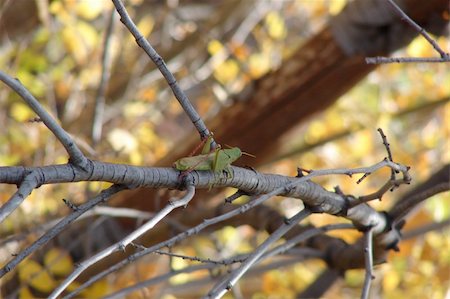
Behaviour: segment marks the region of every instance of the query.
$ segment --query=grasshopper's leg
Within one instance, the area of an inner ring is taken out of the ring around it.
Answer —
[[[214,158],[212,162],[212,170],[215,172],[219,171],[221,169],[217,169],[219,168],[218,157],[219,159],[219,154],[220,150],[216,150],[214,154]]]

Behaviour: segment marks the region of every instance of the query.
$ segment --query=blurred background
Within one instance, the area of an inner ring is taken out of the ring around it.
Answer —
[[[252,140],[253,148],[240,135],[245,135],[246,114],[259,113],[257,101],[269,106],[268,100],[259,99],[250,106],[243,106],[269,76],[278,70],[292,66],[290,58],[321,31],[350,1],[341,0],[255,1],[180,1],[174,0],[156,1],[131,0],[126,2],[128,11],[142,33],[163,58],[200,114],[217,128],[232,132],[234,137],[216,134],[219,141],[256,155],[255,160],[247,159],[244,163],[264,172],[295,176],[298,166],[308,169],[361,167],[371,165],[383,159],[386,153],[376,129],[382,127],[388,138],[395,161],[410,166],[414,184],[423,181],[450,161],[449,137],[450,133],[450,71],[447,63],[381,65],[353,85],[334,101],[291,124],[288,130],[280,131],[277,138]],[[74,138],[85,153],[95,160],[146,166],[169,166],[200,140],[159,72],[122,24],[110,1],[54,0],[0,0],[0,70],[17,77]],[[392,253],[387,263],[377,266],[373,292],[384,298],[448,298],[450,279],[450,231],[446,228],[400,243],[400,252]],[[0,166],[34,166],[67,163],[67,156],[63,148],[42,123],[34,120],[36,115],[18,96],[3,84],[0,88]],[[45,186],[37,190],[0,226],[0,259],[2,264],[41,233],[32,229],[69,213],[61,198],[80,204],[107,185],[99,183],[70,184]],[[293,298],[312,281],[326,265],[322,262],[314,260],[249,276],[244,298]],[[210,248],[220,247],[230,255],[247,251],[267,235],[263,232],[254,231],[245,226],[228,226],[214,232],[214,242],[202,235],[174,248],[175,252],[202,257]],[[98,283],[86,291],[85,296],[91,298],[100,296],[157,274],[161,265],[160,257],[152,256]],[[36,259],[35,267],[46,268],[44,260],[52,254],[63,256],[63,269],[47,269],[49,274],[38,283],[24,274],[16,276],[16,293],[22,298],[48,292],[39,285],[57,285],[58,276],[65,276],[77,259],[61,246]],[[446,193],[428,199],[407,222],[406,230],[445,220],[450,216],[450,195]],[[380,171],[359,185],[349,177],[328,177],[315,180],[329,190],[338,185],[346,193],[358,195],[373,192],[386,178],[387,172]],[[351,270],[330,292],[333,298],[352,298],[359,296],[364,276],[364,270]],[[416,37],[405,47],[394,52],[391,56],[429,57],[437,55],[423,37]],[[197,298],[197,290],[184,287],[185,293],[163,292],[154,288],[132,295],[142,297],[159,295],[163,298]],[[298,199],[275,198],[267,204],[289,217],[298,209]],[[386,210],[409,188],[401,187],[397,192],[386,194],[382,201],[370,203],[379,210]],[[200,274],[183,274],[170,280],[171,286],[182,286],[199,278]],[[309,221],[317,226],[342,220],[327,215],[313,215]],[[101,101],[100,82],[103,73],[108,77],[101,112],[95,111]],[[1,185],[0,203],[8,200],[16,187]],[[337,235],[350,243],[359,237],[359,233],[346,231]],[[450,48],[449,37],[436,35],[436,40],[447,52]],[[173,259],[173,269],[179,269],[196,262]],[[259,122],[275,122],[267,112]],[[315,72],[312,65],[301,72]],[[105,58],[105,39],[108,44]],[[321,86],[325,90],[334,86]]]

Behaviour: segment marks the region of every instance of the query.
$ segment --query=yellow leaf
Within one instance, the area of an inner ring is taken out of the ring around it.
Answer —
[[[88,20],[91,20],[97,17],[106,7],[105,7],[107,3],[110,4],[106,1],[75,1],[76,3],[76,11],[78,15]]]
[[[431,45],[421,36],[419,36],[412,41],[407,48],[408,57],[409,56],[414,57],[418,57],[433,56],[432,53],[433,51]]]
[[[143,102],[133,102],[124,106],[123,111],[123,115],[124,115],[126,119],[135,119],[144,116],[150,110],[148,104]]]
[[[265,55],[261,53],[254,53],[256,54],[252,54],[249,58],[249,66],[250,74],[253,78],[257,78],[261,76],[267,72],[270,68],[271,67],[271,63],[269,55]]]
[[[75,291],[75,290],[81,286],[82,285],[78,282],[76,281],[72,281],[74,282],[70,283],[66,290],[69,292]]]
[[[27,283],[35,289],[43,293],[47,293],[53,290],[56,286],[55,280],[48,273],[40,264],[35,261],[31,260],[26,260],[19,265],[19,280],[25,283]]]
[[[84,291],[83,293],[84,297],[93,299],[96,298],[100,298],[105,296],[109,291],[108,284],[106,280],[102,280],[95,283]]]
[[[29,107],[29,106],[21,102],[14,102],[11,107],[10,115],[16,120],[19,122],[23,122],[28,120],[34,117],[35,113]]]
[[[389,292],[396,289],[398,286],[401,280],[398,272],[393,269],[388,270],[383,276],[383,280],[382,283],[384,292]]]
[[[70,52],[78,63],[82,64],[86,63],[90,56],[89,56],[96,46],[98,41],[98,34],[94,28],[89,24],[85,22],[79,21],[76,24],[64,27],[61,33],[63,42],[68,51]]]
[[[52,248],[45,254],[44,259],[44,264],[50,273],[56,276],[65,276],[73,271],[73,262],[71,257],[67,251],[60,249],[56,248]]]
[[[152,31],[154,27],[155,22],[153,18],[149,15],[142,18],[137,25],[138,28],[141,33],[144,37],[149,36]]]
[[[364,280],[364,274],[363,270],[357,269],[345,271],[345,280],[348,285],[352,287],[357,287],[361,286]]]
[[[269,13],[268,13],[265,19],[266,26],[268,31],[268,33],[272,38],[277,39],[282,39],[286,37],[287,33],[287,32],[284,21],[281,17],[277,12],[271,12]]]
[[[212,56],[216,54],[224,48],[222,47],[224,47],[220,41],[216,40],[213,40],[209,42],[207,47],[208,49],[209,54]]]
[[[330,14],[335,15],[336,15],[345,7],[346,1],[344,0],[334,0],[329,2],[329,10]]]
[[[138,145],[135,137],[129,132],[125,130],[121,129],[114,129],[109,133],[107,138],[109,142],[115,151],[122,152],[127,154],[132,153],[135,149],[136,151],[137,145]]]
[[[31,292],[29,288],[24,286],[23,285],[20,289],[19,294],[19,298],[22,299],[34,299],[35,297]]]
[[[229,83],[236,78],[239,72],[239,67],[237,63],[234,59],[229,59],[224,62],[224,63],[220,64],[216,70],[214,71],[214,75],[218,81],[222,83],[222,84],[226,84]]]

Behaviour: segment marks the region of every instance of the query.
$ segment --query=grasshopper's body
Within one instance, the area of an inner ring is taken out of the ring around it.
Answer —
[[[229,166],[243,155],[240,149],[236,147],[228,149],[218,149],[208,154],[203,154],[195,156],[189,157],[185,157],[178,160],[174,163],[174,168],[181,171],[198,170],[210,170],[215,172],[226,171],[230,176]]]

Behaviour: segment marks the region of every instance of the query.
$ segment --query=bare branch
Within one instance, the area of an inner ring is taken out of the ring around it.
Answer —
[[[278,240],[286,233],[295,226],[301,221],[312,213],[308,209],[304,209],[288,220],[285,224],[280,227],[269,236],[257,249],[253,251],[245,262],[239,267],[233,271],[224,279],[215,285],[205,297],[206,298],[220,298],[235,285],[238,280],[248,271],[269,248],[272,244]]]
[[[440,55],[442,59],[443,58],[450,59],[450,57],[449,53],[444,52],[440,47],[429,35],[426,31],[425,29],[420,26],[413,20],[392,0],[387,0],[389,4],[393,7],[395,12],[401,17],[401,19],[405,21],[412,27],[427,40]]]
[[[378,56],[376,57],[366,57],[365,60],[367,64],[378,64],[399,63],[439,63],[450,62],[450,57],[436,58],[438,57],[423,57],[425,58],[419,57],[382,57]]]
[[[46,243],[62,231],[66,227],[76,219],[91,208],[99,203],[107,201],[110,197],[116,193],[126,189],[126,187],[117,185],[114,185],[104,190],[98,195],[91,200],[84,204],[78,207],[78,210],[71,214],[66,217],[56,224],[52,229],[48,231],[31,245],[21,252],[13,259],[4,266],[0,271],[0,278],[13,269],[24,259]]]
[[[373,236],[373,232],[371,228],[369,228],[365,233],[365,246],[364,250],[365,256],[365,277],[364,284],[361,296],[362,299],[366,299],[369,298],[369,294],[370,288],[371,283],[374,278],[373,273],[373,247],[372,242]]]
[[[261,204],[275,194],[275,191],[270,194],[264,195],[244,205],[229,212],[210,219],[206,219],[200,224],[186,231],[182,232],[168,240],[154,245],[141,251],[131,255],[128,258],[93,276],[72,293],[64,298],[71,298],[79,293],[82,289],[86,288],[107,275],[116,271],[139,258],[156,251],[164,247],[169,247],[180,241],[185,239],[190,236],[198,233],[207,227],[219,223],[248,210],[256,206]]]
[[[170,200],[168,204],[150,220],[136,230],[129,234],[123,239],[96,254],[78,265],[78,266],[56,289],[50,294],[49,298],[55,298],[63,292],[68,285],[72,282],[85,270],[92,265],[103,259],[109,255],[117,251],[124,251],[127,245],[128,245],[133,241],[152,228],[173,210],[179,207],[186,206],[194,196],[195,192],[195,188],[191,185],[188,185],[186,194],[181,198],[177,200]]]
[[[0,223],[2,223],[21,203],[31,194],[32,190],[40,185],[39,174],[37,171],[33,171],[25,176],[18,189],[10,199],[4,204],[0,208]]]
[[[67,132],[59,125],[34,97],[20,82],[18,79],[14,79],[1,71],[0,72],[0,80],[2,81],[23,98],[30,107],[38,116],[62,144],[66,150],[70,158],[70,163],[83,169],[87,169],[89,161],[84,155]]]
[[[387,140],[387,138],[382,129],[380,128],[377,129],[382,139],[383,145],[385,146],[388,156],[389,161],[393,161],[393,157],[390,149],[390,145]]]
[[[175,96],[195,127],[199,133],[202,140],[209,136],[212,136],[211,132],[207,128],[200,116],[190,102],[187,96],[179,86],[175,78],[166,65],[163,59],[155,50],[140,32],[128,14],[121,0],[112,0],[115,6],[117,11],[121,17],[121,21],[135,38],[137,43],[148,55],[158,68],[171,88]],[[216,144],[213,139],[212,143],[212,147],[215,148]]]
[[[424,28],[420,26],[413,20],[392,0],[386,0],[393,8],[393,9],[400,17],[403,20],[425,38],[439,54],[440,56],[439,58],[429,57],[424,58],[414,57],[415,58],[407,57],[366,57],[365,61],[368,64],[375,64],[398,63],[439,63],[450,62],[450,54],[441,49],[441,48],[433,38],[428,34]]]

